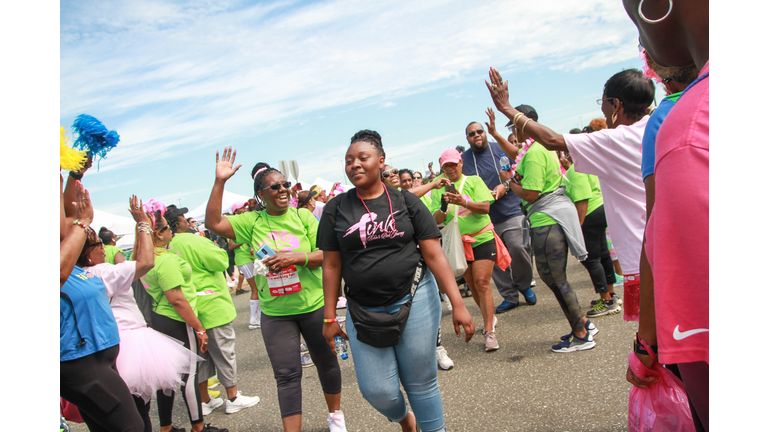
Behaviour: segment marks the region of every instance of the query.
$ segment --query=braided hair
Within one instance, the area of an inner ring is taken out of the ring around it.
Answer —
[[[350,145],[361,141],[367,142],[374,146],[378,150],[379,154],[386,157],[383,147],[380,134],[374,130],[362,130],[353,135],[350,141]]]

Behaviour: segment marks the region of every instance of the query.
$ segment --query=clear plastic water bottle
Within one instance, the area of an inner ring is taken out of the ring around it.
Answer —
[[[335,336],[335,349],[337,353],[341,356],[342,360],[348,359],[348,345],[346,340],[339,336]]]
[[[511,169],[510,161],[508,157],[504,154],[502,154],[500,158],[500,161],[501,169],[505,171],[510,171]]]

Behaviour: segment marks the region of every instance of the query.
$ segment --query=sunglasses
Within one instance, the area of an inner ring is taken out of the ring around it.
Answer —
[[[292,183],[288,181],[281,183],[276,183],[264,188],[261,189],[264,190],[271,189],[274,191],[279,191],[282,187],[286,189],[290,189]]]
[[[156,233],[161,233],[165,231],[165,230],[170,228],[168,227],[170,226],[166,225],[165,226],[156,231]]]
[[[484,131],[483,129],[479,129],[481,130],[473,131],[467,134],[468,137],[474,137],[477,133],[477,135],[481,135],[485,132]]]
[[[413,176],[413,178],[412,176],[413,180],[420,180],[423,178],[418,176]]]
[[[606,101],[610,101],[618,98],[606,98],[604,99],[600,98],[602,99],[597,99],[596,101],[599,106],[603,106],[601,105]]]
[[[384,178],[388,178],[391,175],[395,175],[399,173],[398,169],[394,168],[383,172],[382,174]]]

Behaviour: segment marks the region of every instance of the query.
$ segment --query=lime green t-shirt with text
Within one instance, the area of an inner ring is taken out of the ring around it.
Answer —
[[[206,329],[217,327],[232,322],[237,314],[223,272],[228,268],[229,264],[227,253],[208,238],[190,233],[180,233],[175,235],[169,245],[169,252],[176,254],[187,262],[191,266],[193,283],[198,297],[197,302],[198,318]]]
[[[555,154],[547,150],[538,142],[534,142],[529,148],[517,166],[516,170],[523,178],[521,184],[522,188],[526,190],[538,191],[542,194],[556,190],[561,184],[560,164]],[[532,228],[556,224],[557,222],[545,213],[537,212],[529,216],[529,220]],[[528,204],[524,199],[523,204]]]
[[[297,253],[306,259],[304,252],[309,253],[316,250],[318,221],[309,210],[290,207],[284,214],[276,216],[268,215],[266,211],[252,212],[227,217],[234,230],[236,243],[253,245],[257,250],[266,243],[274,252]],[[290,294],[275,296],[271,295],[266,277],[259,275],[255,276],[261,308],[266,315],[275,316],[283,316],[301,314],[315,311],[324,305],[321,268],[308,268],[300,264],[296,266],[297,273],[301,286],[301,290]]]
[[[455,210],[458,208],[458,222],[460,231],[462,235],[467,235],[476,233],[480,231],[491,223],[489,215],[473,213],[469,209],[449,203],[446,218],[444,224],[448,224],[453,219]],[[469,202],[490,202],[491,204],[495,201],[484,181],[478,176],[473,175],[467,176],[464,175],[454,184],[458,192]],[[441,198],[445,192],[445,187],[431,190],[432,199],[430,207],[432,214],[440,208]],[[476,242],[471,244],[473,248],[494,239],[493,232],[494,231],[490,230],[475,236]],[[462,181],[464,181],[463,187],[461,187]],[[442,174],[438,177],[444,177]]]
[[[178,321],[185,322],[166,297],[165,292],[171,289],[179,288],[197,316],[197,293],[192,281],[192,270],[189,264],[180,257],[164,248],[155,248],[155,265],[143,278],[147,285],[146,290],[154,300],[154,311],[158,314]]]

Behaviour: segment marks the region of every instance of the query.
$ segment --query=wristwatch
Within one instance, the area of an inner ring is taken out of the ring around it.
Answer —
[[[640,343],[640,339],[639,338],[638,333],[635,333],[634,338],[634,344],[633,349],[636,354],[650,355],[643,345],[643,344]],[[658,351],[657,345],[648,345],[652,350],[656,355]]]
[[[510,189],[510,185],[509,187],[510,180],[508,180],[503,183],[505,187],[505,190],[508,192]]]

